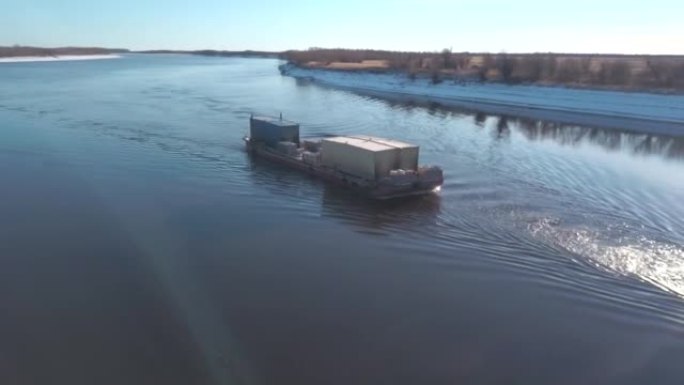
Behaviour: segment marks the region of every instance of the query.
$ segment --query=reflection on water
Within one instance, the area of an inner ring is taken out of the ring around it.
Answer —
[[[356,192],[321,180],[315,177],[276,163],[248,154],[251,180],[258,186],[266,189],[275,196],[299,196],[298,204],[302,209],[318,211],[321,216],[334,219],[352,226],[360,232],[376,235],[383,235],[392,232],[418,232],[434,224],[440,211],[440,195],[436,193],[424,196],[387,200],[374,200]],[[320,198],[320,207],[312,206]]]
[[[677,136],[642,134],[616,128],[588,127],[550,121],[533,119],[508,115],[497,115],[474,110],[448,106],[435,102],[422,100],[372,95],[363,95],[366,98],[382,102],[394,109],[405,111],[413,111],[418,108],[425,109],[430,115],[442,118],[462,118],[466,116],[472,117],[475,126],[484,127],[488,126],[488,122],[492,122],[493,132],[493,137],[499,139],[507,137],[512,133],[519,133],[525,138],[531,141],[551,140],[562,145],[571,145],[592,144],[611,151],[621,151],[638,155],[647,155],[660,156],[671,159],[684,159],[684,134]],[[311,85],[306,81],[298,81],[300,86],[306,87]],[[684,133],[684,124],[681,131]]]
[[[612,151],[622,151],[644,155],[657,155],[669,158],[680,159],[684,157],[684,136],[674,137],[640,134],[612,129],[605,129],[579,126],[522,118],[508,118],[513,124],[514,129],[528,139],[533,141],[544,140],[551,140],[563,145],[577,145],[586,143],[597,145]]]
[[[500,116],[497,121],[496,124],[496,137],[499,138],[506,137],[510,135],[510,129],[508,121],[509,118],[506,116]]]
[[[476,125],[479,126],[483,126],[487,119],[487,115],[485,113],[481,112],[476,112],[474,116],[474,120]]]
[[[645,134],[638,134],[630,131],[573,125],[548,121],[510,116],[489,115],[482,112],[471,113],[473,117],[473,121],[477,126],[486,127],[488,121],[493,121],[493,132],[496,138],[505,137],[512,132],[521,134],[526,139],[532,141],[541,141],[548,140],[562,145],[571,146],[586,144],[595,145],[611,151],[620,151],[638,155],[649,155],[680,160],[684,158],[684,136],[672,136]]]
[[[431,194],[419,197],[411,197],[382,201],[371,200],[360,196],[349,190],[341,189],[331,185],[326,185],[324,191],[322,202],[322,214],[327,217],[335,218],[352,225],[364,232],[381,235],[391,231],[406,232],[420,232],[424,229],[434,224],[440,211],[440,197],[438,193]]]

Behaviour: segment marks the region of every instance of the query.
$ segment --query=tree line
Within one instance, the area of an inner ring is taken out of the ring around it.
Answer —
[[[406,73],[410,78],[427,77],[435,83],[446,81],[469,81],[540,84],[546,84],[633,89],[651,89],[667,91],[684,91],[684,56],[613,55],[537,53],[529,54],[452,52],[449,48],[439,52],[406,52],[371,50],[327,49],[313,48],[308,50],[294,51],[287,51],[282,54],[283,58],[300,66],[306,66],[311,63],[360,62],[371,60],[380,60],[386,62],[386,70]]]
[[[16,46],[0,46],[0,57],[53,57],[61,55],[96,55],[129,52],[125,49],[113,49],[94,47],[71,47],[45,48],[14,45]]]

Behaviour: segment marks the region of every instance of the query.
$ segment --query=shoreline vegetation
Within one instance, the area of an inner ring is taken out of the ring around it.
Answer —
[[[145,50],[133,51],[121,48],[81,47],[67,47],[47,48],[15,45],[11,46],[0,46],[0,59],[19,58],[56,58],[64,56],[93,56],[131,53],[150,54],[185,54],[218,57],[280,58],[301,68],[356,72],[392,73],[405,75],[409,80],[426,79],[434,84],[449,82],[460,84],[473,83],[519,84],[658,93],[684,93],[684,55],[636,55],[537,53],[526,54],[512,53],[484,53],[452,52],[449,48],[438,52],[409,52],[395,51],[315,48],[280,52],[247,50],[239,51],[213,50]]]
[[[47,48],[24,46],[16,46],[0,46],[0,58],[18,58],[27,57],[34,58],[38,57],[53,58],[57,58],[63,56],[88,56],[107,55],[127,53],[131,51],[124,49],[114,49],[95,47],[67,47]]]
[[[446,49],[441,52],[410,52],[338,49],[321,49],[313,48],[305,51],[286,51],[280,57],[301,68],[355,72],[394,73],[405,74],[408,79],[427,79],[434,84],[449,82],[462,84],[474,82],[481,83],[519,84],[630,91],[665,93],[684,93],[684,56],[641,55],[577,54],[547,53],[517,54],[513,53],[482,53],[456,52]]]
[[[213,50],[145,50],[143,51],[135,51],[132,53],[151,54],[186,54],[203,56],[224,57],[242,57],[265,58],[281,58],[282,52],[260,51],[247,50],[239,51]]]
[[[0,57],[0,64],[9,63],[23,63],[46,62],[78,61],[102,60],[109,59],[118,59],[122,57],[117,54],[104,54],[102,55],[66,55],[52,56],[14,57]]]
[[[315,48],[280,52],[247,50],[239,51],[215,50],[145,50],[133,51],[121,48],[83,47],[65,47],[49,48],[15,45],[11,46],[0,46],[0,60],[8,61],[13,58],[51,58],[112,55],[129,53],[150,54],[184,54],[217,57],[279,58],[300,68],[352,72],[388,73],[404,75],[410,80],[425,79],[434,84],[445,83],[463,84],[468,83],[518,84],[623,91],[631,91],[655,93],[684,93],[684,55],[620,55],[614,54],[514,53],[486,53],[452,52],[449,48],[438,52],[409,52],[395,51]]]
[[[228,57],[245,57],[268,58],[279,58],[283,54],[279,52],[245,50],[243,51],[207,50],[150,50],[132,51],[128,49],[118,48],[113,49],[97,47],[65,47],[49,48],[14,45],[16,46],[0,46],[0,59],[13,58],[56,58],[66,56],[74,57],[79,56],[94,56],[133,53],[148,54],[185,54],[205,56]]]

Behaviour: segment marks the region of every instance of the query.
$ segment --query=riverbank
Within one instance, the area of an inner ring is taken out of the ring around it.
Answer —
[[[0,58],[0,63],[9,63],[32,62],[42,62],[65,61],[99,60],[112,59],[117,59],[122,57],[120,55],[108,54],[103,55],[63,55],[44,57],[46,56],[38,56],[16,57],[4,57]]]
[[[684,136],[684,95],[672,95],[564,88],[558,87],[469,82],[441,82],[436,84],[429,78],[411,77],[401,73],[358,71],[344,71],[302,67],[290,63],[280,66],[281,74],[315,83],[369,95],[397,99],[433,102],[449,106],[487,113],[553,121],[561,123],[610,128],[617,128],[634,132],[676,136]]]
[[[129,52],[129,49],[113,48],[91,47],[60,47],[52,48],[23,46],[16,45],[14,46],[0,46],[0,58],[28,58],[39,57],[48,58],[70,56],[96,56],[121,54]]]
[[[453,81],[476,81],[486,83],[549,85],[607,90],[665,93],[684,93],[684,55],[634,55],[555,53],[487,53],[453,52],[448,49],[437,52],[413,52],[370,50],[315,48],[303,51],[285,51],[282,56],[291,63],[307,68],[358,70],[373,70],[377,72],[397,72],[413,78],[428,77],[434,83]]]
[[[279,52],[246,50],[240,51],[211,50],[145,50],[141,51],[134,51],[134,53],[147,54],[181,54],[216,57],[233,57],[256,58],[278,58],[282,54]]]

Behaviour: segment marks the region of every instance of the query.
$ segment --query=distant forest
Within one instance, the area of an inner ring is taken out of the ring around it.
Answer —
[[[502,53],[459,53],[446,49],[440,52],[404,52],[369,50],[327,49],[313,49],[301,51],[289,51],[282,53],[285,59],[300,66],[337,69],[345,70],[339,63],[374,63],[365,70],[382,71],[396,71],[406,73],[410,78],[427,77],[434,83],[446,81],[468,81],[561,85],[621,89],[642,89],[679,92],[684,91],[684,56],[613,55],[591,54],[564,54],[546,53],[524,54]],[[364,70],[363,66],[350,67],[346,70]]]
[[[438,52],[406,52],[371,50],[329,49],[313,48],[308,50],[279,52],[256,51],[230,51],[208,50],[186,51],[169,50],[137,51],[141,53],[173,53],[228,57],[249,57],[282,58],[300,66],[352,71],[394,71],[404,73],[411,79],[428,78],[435,84],[446,81],[461,82],[499,82],[509,84],[529,84],[556,85],[627,90],[647,90],[667,92],[684,92],[684,56],[615,55],[538,53],[530,54],[453,52],[448,49]],[[24,57],[28,56],[51,57],[62,55],[94,55],[132,52],[126,49],[113,49],[94,47],[71,47],[45,48],[14,45],[16,46],[0,46],[0,57]]]
[[[254,51],[250,50],[238,51],[212,50],[195,50],[191,51],[183,50],[147,50],[145,51],[136,51],[137,53],[152,54],[190,54],[204,56],[229,57],[245,57],[268,58],[276,58],[282,54],[278,52],[260,51]]]
[[[54,57],[62,55],[96,55],[135,52],[135,53],[156,54],[189,54],[205,56],[230,57],[252,57],[275,58],[280,57],[281,52],[255,51],[250,50],[240,51],[206,50],[196,50],[192,51],[184,50],[157,50],[131,51],[127,49],[112,49],[96,47],[71,47],[47,48],[24,46],[17,46],[0,46],[0,58],[5,57]]]
[[[124,53],[129,51],[125,49],[111,49],[95,47],[70,47],[48,48],[44,48],[24,46],[0,46],[0,58],[5,57],[53,57],[61,55],[95,55],[119,53]]]

